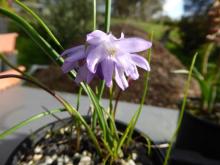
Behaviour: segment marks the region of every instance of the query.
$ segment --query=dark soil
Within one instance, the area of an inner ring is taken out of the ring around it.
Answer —
[[[182,75],[177,75],[171,72],[178,69],[183,69],[184,67],[178,59],[172,54],[167,51],[161,43],[154,41],[153,44],[152,57],[151,64],[150,81],[148,98],[145,100],[145,104],[148,104],[162,107],[177,108],[176,104],[183,96],[183,90],[186,77]],[[42,70],[37,70],[34,74],[35,78],[36,77],[52,89],[57,90],[78,93],[78,86],[65,75],[61,72],[59,68],[51,65],[48,69]],[[130,86],[126,91],[122,93],[121,99],[130,102],[139,103],[142,96],[143,87],[144,85],[143,70],[139,69],[140,77],[138,80],[130,82]],[[124,24],[125,25],[116,26],[112,27],[112,33],[119,37],[121,32],[125,32],[125,36],[136,36],[150,40],[149,39],[149,35],[143,31],[132,26]],[[191,87],[189,93],[190,96],[199,96],[199,88],[196,82],[192,81]],[[94,87],[98,84],[97,79],[90,84]],[[108,97],[108,92],[104,93],[104,97]],[[142,53],[143,56],[147,53]]]
[[[201,99],[197,98],[191,98],[187,100],[186,109],[193,115],[209,122],[214,123],[220,125],[220,103],[216,103],[214,104],[212,109],[211,110],[211,111],[207,109],[205,109],[202,107],[202,103]]]

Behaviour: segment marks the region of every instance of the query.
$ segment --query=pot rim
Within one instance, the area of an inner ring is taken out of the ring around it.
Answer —
[[[204,119],[195,115],[193,115],[190,111],[190,110],[185,108],[184,112],[184,116],[185,114],[187,115],[202,123],[211,125],[212,127],[219,128],[220,130],[220,124],[215,123],[208,119]],[[201,100],[201,98],[199,97],[188,97],[187,100]],[[179,109],[180,111],[181,109],[181,107],[183,100],[182,98],[177,104],[177,105]]]

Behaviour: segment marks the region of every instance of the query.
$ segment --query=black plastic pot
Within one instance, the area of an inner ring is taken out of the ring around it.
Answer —
[[[181,164],[188,165],[220,165],[220,125],[210,122],[210,121],[199,118],[186,111],[184,114],[183,120],[177,137],[171,160],[171,164],[174,165],[183,165]]]
[[[64,127],[68,124],[72,123],[72,119],[68,118],[61,121],[56,121],[47,125],[46,126],[41,128],[22,141],[16,148],[9,157],[5,165],[17,165],[17,161],[19,160],[20,156],[24,154],[28,151],[29,151],[41,141],[48,131],[49,130],[54,130],[54,131],[58,130],[63,127]],[[162,165],[163,163],[164,157],[162,153],[157,148],[153,148],[151,153],[151,157],[150,158],[153,163],[152,165]],[[139,130],[135,130],[133,135],[139,140],[136,141],[141,142],[146,142],[146,139],[142,137],[140,132]],[[126,124],[118,121],[116,123],[118,130],[123,130],[126,128]],[[144,156],[142,160],[146,160],[147,155],[141,155]],[[89,121],[89,117],[85,117],[86,120]],[[147,161],[146,164],[148,164]]]

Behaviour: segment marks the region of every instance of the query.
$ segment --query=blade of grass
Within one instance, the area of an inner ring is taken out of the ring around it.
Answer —
[[[63,109],[55,109],[50,111],[44,112],[42,112],[36,115],[34,115],[27,119],[12,127],[8,129],[0,134],[0,140],[1,140],[10,135],[16,131],[20,128],[21,128],[35,121],[47,116],[51,115],[55,113],[61,112],[65,112],[67,110]]]
[[[82,87],[80,85],[79,91],[77,96],[77,100],[76,107],[77,111],[79,111],[80,101],[81,96],[82,92]]]
[[[19,0],[15,0],[15,3],[19,5],[21,7],[28,13],[34,17],[39,23],[48,34],[51,38],[57,45],[57,47],[58,45],[60,49],[63,50],[63,48],[59,41],[58,40],[48,27],[40,17],[32,10],[26,5],[20,1]]]
[[[8,17],[9,18],[19,25],[32,39],[54,62],[60,64],[58,65],[62,65],[63,64],[63,60],[64,59],[60,58],[59,52],[58,54],[55,49],[53,49],[51,45],[33,28],[25,19],[1,7],[0,8],[0,14],[1,14]]]
[[[51,115],[55,113],[61,112],[65,112],[67,110],[63,109],[55,109],[53,110],[52,110],[45,112],[40,113],[36,115],[34,115],[27,119],[12,127],[8,129],[0,134],[0,140],[1,140],[10,135],[20,128],[21,128],[29,124],[34,121],[38,120],[44,117]]]
[[[166,153],[165,159],[163,165],[167,165],[170,157],[172,147],[175,140],[178,132],[180,128],[182,121],[185,109],[186,103],[187,98],[190,85],[190,81],[191,83],[193,69],[195,65],[196,59],[198,54],[196,53],[193,58],[190,68],[189,75],[188,73],[188,78],[184,88],[184,97],[183,102],[182,104],[180,113],[177,124],[177,127],[171,138],[170,143],[170,145]]]
[[[100,155],[102,155],[101,148],[97,139],[94,132],[92,130],[85,120],[79,112],[70,104],[66,101],[64,99],[64,103],[63,103],[65,107],[68,111],[72,112],[73,116],[75,116],[80,123],[84,125],[85,129],[86,129],[88,134],[90,138],[93,142],[93,144],[94,144],[97,151]]]
[[[87,89],[88,91],[90,96],[91,96],[90,98],[93,104],[97,114],[98,120],[98,121],[103,132],[103,136],[106,141],[107,138],[107,134],[108,136],[107,132],[109,132],[109,130],[107,122],[104,117],[105,116],[103,112],[103,110],[100,105],[98,99],[93,92],[91,88],[88,88]],[[88,87],[88,85],[86,86]]]

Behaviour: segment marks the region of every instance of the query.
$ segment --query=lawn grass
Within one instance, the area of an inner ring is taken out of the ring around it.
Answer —
[[[139,20],[130,19],[112,18],[112,25],[121,24],[129,24],[142,30],[148,33],[154,32],[154,40],[159,41],[160,41],[166,31],[170,28],[171,28],[171,32],[170,32],[168,41],[163,45],[169,50],[169,51],[175,55],[183,62],[185,62],[184,59],[185,61],[184,57],[182,60],[181,43],[180,32],[177,26],[171,26],[163,24],[163,22],[147,22]]]
[[[147,22],[146,22],[138,20],[128,19],[116,18],[112,18],[112,22],[111,23],[112,25],[119,24],[129,24],[138,28],[139,28],[144,31],[148,33],[154,32],[155,36],[155,39],[159,40],[161,38],[165,31],[168,27],[169,26],[165,26],[161,23]]]
[[[144,21],[131,19],[113,18],[112,19],[112,25],[121,24],[129,24],[138,28],[139,28],[144,31],[148,33],[154,32],[154,38],[159,41],[164,34],[166,30],[170,28],[170,26],[168,25],[163,24],[163,22],[155,22],[151,21],[151,22]],[[170,34],[170,39],[173,41],[178,43],[179,44],[181,43],[179,29],[176,27],[171,27],[173,28]]]

